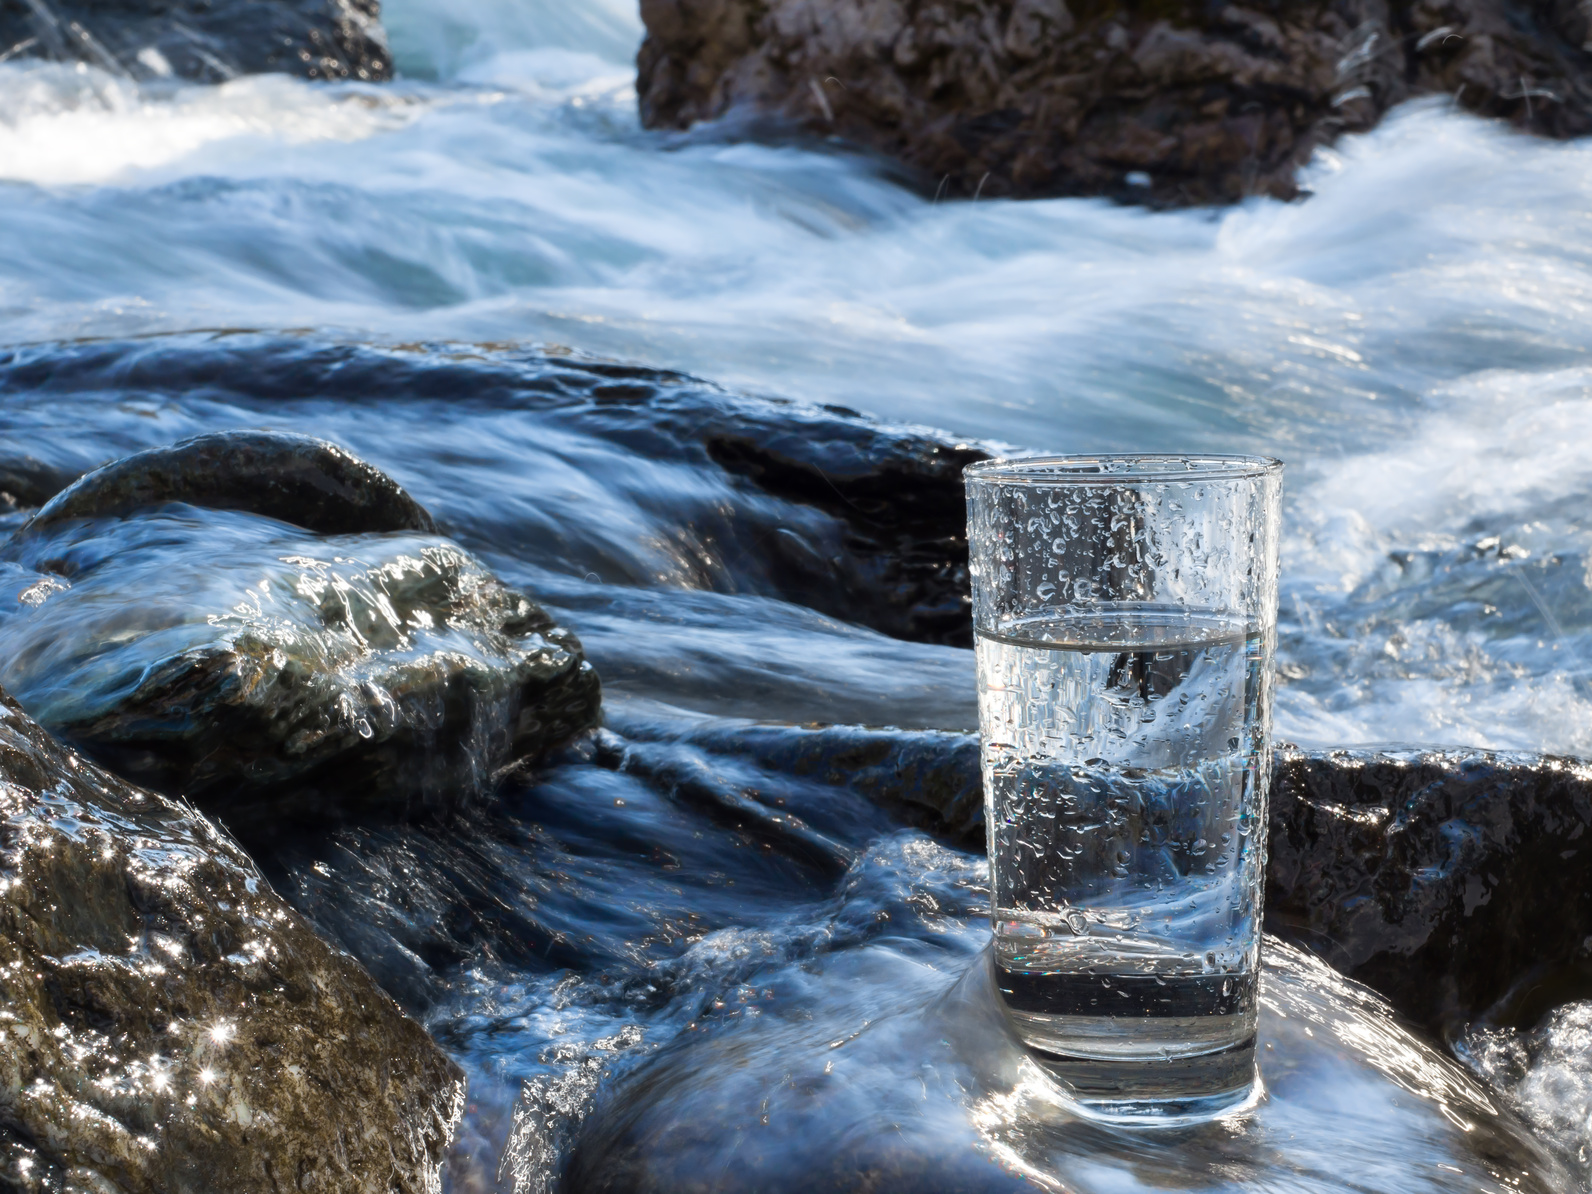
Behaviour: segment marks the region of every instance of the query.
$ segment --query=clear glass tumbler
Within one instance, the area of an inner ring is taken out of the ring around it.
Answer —
[[[966,475],[997,986],[1013,1028],[1086,1110],[1111,1119],[1176,1122],[1216,1115],[1244,1104],[1257,1093],[1254,1048],[1267,812],[1282,464],[1269,458],[1224,456],[1096,456],[992,460],[968,467]]]

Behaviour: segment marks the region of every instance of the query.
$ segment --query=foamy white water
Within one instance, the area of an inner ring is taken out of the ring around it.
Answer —
[[[1278,732],[1305,743],[1456,743],[1592,753],[1592,601],[1586,504],[1592,461],[1579,447],[1591,429],[1592,145],[1535,142],[1430,102],[1405,107],[1370,136],[1345,141],[1310,167],[1308,202],[1161,214],[1078,200],[933,205],[844,154],[654,134],[638,128],[629,60],[640,26],[620,1],[402,0],[385,13],[403,80],[384,88],[252,78],[217,87],[142,88],[92,71],[12,62],[0,66],[0,341],[213,327],[314,328],[333,335],[552,343],[688,371],[748,390],[830,402],[1034,448],[1272,451],[1290,461]]]

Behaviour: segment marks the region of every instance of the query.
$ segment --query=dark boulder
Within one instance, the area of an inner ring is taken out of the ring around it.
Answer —
[[[1401,1010],[1449,1039],[1476,1019],[1528,1028],[1556,1005],[1592,996],[1592,766],[1569,759],[1469,751],[1335,752],[1282,755],[1273,789],[1266,917],[1269,928],[1307,944],[1338,969],[1385,993]]]
[[[576,639],[525,594],[502,583],[469,554],[431,531],[431,518],[386,476],[329,445],[304,438],[243,433],[210,436],[128,458],[90,474],[52,500],[0,552],[0,673],[18,700],[51,729],[123,774],[199,802],[252,843],[305,824],[451,813],[492,789],[506,768],[530,763],[597,721],[601,685]],[[324,529],[383,533],[320,535],[285,522]]]
[[[352,959],[326,945],[274,892],[239,847],[193,811],[121,781],[57,743],[7,696],[0,698],[0,1189],[34,1192],[70,1190],[155,1194],[300,1190],[427,1194],[437,1189],[439,1167],[464,1096],[461,1072]]]
[[[0,58],[27,56],[87,64],[118,74],[141,79],[177,78],[217,83],[244,74],[284,72],[312,79],[385,81],[393,69],[376,0],[9,0],[0,0]]]
[[[748,117],[842,138],[907,164],[920,174],[924,188],[951,197],[1100,194],[1161,205],[1231,202],[1253,194],[1296,195],[1295,171],[1319,144],[1372,126],[1390,106],[1415,95],[1448,95],[1468,109],[1547,135],[1570,138],[1592,130],[1592,65],[1585,8],[1563,0],[1311,0],[1301,3],[1220,4],[973,0],[952,5],[932,0],[643,0],[648,36],[639,55],[641,119],[652,128],[685,128],[699,121]]]
[[[828,419],[744,418],[729,426],[710,429],[702,439],[712,460],[728,471],[751,481],[768,494],[827,513],[844,524],[847,568],[837,567],[791,528],[776,529],[771,541],[774,572],[783,594],[812,608],[847,616],[857,606],[879,610],[866,624],[910,640],[970,645],[966,516],[961,469],[990,455],[979,447],[873,423],[845,408],[823,408]],[[879,594],[889,599],[880,610]]]
[[[117,516],[175,502],[213,509],[247,511],[328,535],[399,531],[437,532],[433,518],[390,477],[325,440],[280,432],[239,430],[197,436],[169,446],[142,451],[93,470],[53,496],[31,519],[27,528],[36,533],[70,520]]]

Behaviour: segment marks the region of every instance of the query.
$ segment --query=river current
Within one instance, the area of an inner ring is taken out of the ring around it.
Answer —
[[[631,62],[641,27],[623,0],[389,0],[383,11],[401,78],[383,87],[247,77],[219,86],[141,85],[85,67],[0,61],[0,346],[247,329],[397,350],[420,340],[453,360],[531,349],[681,370],[749,394],[829,404],[1019,449],[1263,451],[1288,461],[1276,732],[1301,746],[1456,745],[1592,756],[1592,400],[1592,144],[1536,142],[1428,100],[1396,110],[1377,131],[1316,155],[1303,201],[1157,214],[1091,200],[932,203],[873,162],[821,143],[739,144],[710,130],[665,135],[638,127]],[[967,966],[984,942],[981,861],[798,792],[824,843],[780,872],[745,869],[739,841],[693,848],[705,830],[625,770],[570,767],[443,860],[425,838],[376,830],[282,862],[277,879],[405,999],[471,1071],[477,1098],[449,1178],[455,1190],[540,1189],[563,1131],[589,1103],[608,1059],[690,1029],[701,1006],[746,1019],[786,996],[837,1021],[870,1016],[853,989],[867,969],[900,1000]],[[631,744],[687,741],[704,716],[964,730],[976,726],[972,652],[898,641],[735,587],[671,512],[731,501],[708,481],[502,409],[306,400],[267,410],[132,391],[73,401],[11,395],[0,410],[7,451],[72,471],[201,430],[247,425],[287,426],[335,439],[393,474],[501,574],[543,596],[581,636],[609,687],[610,729]],[[436,891],[393,895],[417,873],[448,874],[470,900],[541,907],[549,940],[588,940],[587,978],[493,938],[472,955],[403,958],[405,932],[370,926],[424,920]],[[1507,1035],[1478,1038],[1468,1054],[1572,1153],[1585,1148],[1584,1012],[1572,1007],[1534,1049]],[[848,963],[803,970],[819,941],[860,951]],[[623,821],[583,823],[593,801]],[[898,937],[865,927],[895,914]],[[755,979],[752,952],[778,975]]]

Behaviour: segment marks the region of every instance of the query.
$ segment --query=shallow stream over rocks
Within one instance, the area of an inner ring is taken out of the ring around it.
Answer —
[[[640,131],[629,63],[640,29],[624,5],[403,1],[385,8],[399,79],[383,88],[258,76],[215,86],[145,85],[89,68],[0,61],[0,535],[9,536],[82,473],[131,454],[237,428],[318,436],[390,475],[436,525],[330,526],[188,492],[20,533],[3,551],[0,682],[50,728],[159,787],[185,785],[136,714],[160,665],[235,651],[239,634],[321,637],[335,683],[313,698],[352,759],[411,785],[403,808],[324,815],[373,773],[319,781],[314,808],[270,816],[295,775],[210,771],[195,795],[244,838],[273,888],[428,1028],[471,1083],[443,1179],[449,1191],[802,1188],[1357,1190],[1586,1190],[1592,1166],[1592,973],[1582,851],[1592,739],[1592,463],[1583,448],[1592,426],[1592,148],[1530,141],[1428,101],[1315,159],[1305,201],[1155,215],[1090,201],[931,203],[896,185],[877,165],[818,144],[746,145]],[[985,873],[966,762],[974,711],[956,474],[999,441],[1034,449],[1262,450],[1288,459],[1277,731],[1303,748],[1279,789],[1266,989],[1268,1102],[1243,1126],[1131,1139],[1072,1123],[979,1008]],[[425,744],[374,762],[357,743],[407,651],[483,677],[469,725],[436,775],[409,768]],[[503,698],[530,634],[568,631],[602,680],[602,727],[517,751]],[[216,694],[199,683],[159,709],[210,730]],[[328,620],[302,593],[320,582],[372,617]],[[550,619],[531,628],[486,594],[521,594]],[[1301,945],[1384,990],[1374,996],[1299,952]],[[1457,958],[1464,982],[1423,981]]]

